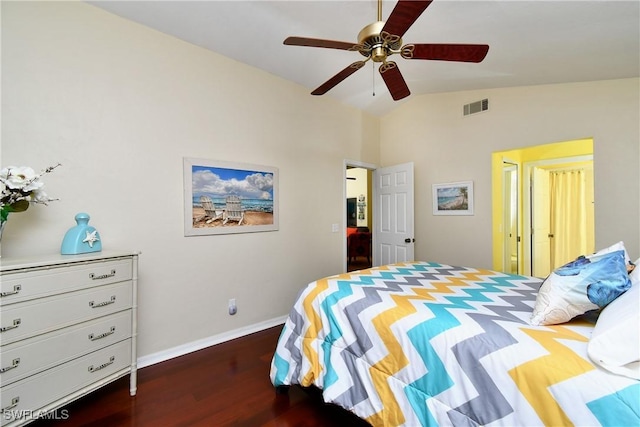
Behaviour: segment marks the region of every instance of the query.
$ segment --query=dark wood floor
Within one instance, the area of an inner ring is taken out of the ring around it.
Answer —
[[[367,423],[339,407],[324,403],[318,391],[295,386],[290,388],[288,394],[277,394],[269,379],[270,363],[281,328],[279,326],[138,370],[138,391],[135,397],[129,397],[129,377],[124,377],[56,412],[67,420],[40,420],[30,425],[37,427],[62,426],[66,427],[79,426],[111,427],[118,426],[204,426],[345,427],[370,427]]]
[[[369,257],[369,261],[366,257],[360,256],[359,257],[355,257],[349,261],[347,267],[347,271],[352,271],[364,269],[369,268],[371,268],[372,264],[371,265],[371,260]]]

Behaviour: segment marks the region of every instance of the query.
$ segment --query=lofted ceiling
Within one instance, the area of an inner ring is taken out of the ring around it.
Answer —
[[[394,102],[372,61],[324,95],[378,116],[384,115],[411,98],[422,94],[519,86],[640,77],[640,0],[625,1],[611,0],[588,1],[456,0],[435,0],[404,34],[403,43],[459,43],[488,44],[490,48],[485,60],[479,64],[405,59],[396,54],[389,58],[397,63],[411,91],[411,96]],[[351,63],[363,59],[359,52],[283,45],[284,38],[291,35],[356,43],[359,30],[377,20],[377,0],[272,1],[268,0],[246,1],[160,1],[93,1],[89,3],[120,16],[247,64],[303,86],[310,92]],[[396,2],[384,0],[382,8],[383,21],[387,18]]]

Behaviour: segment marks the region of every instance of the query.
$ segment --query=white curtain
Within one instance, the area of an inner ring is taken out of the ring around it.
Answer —
[[[586,175],[583,169],[555,171],[550,172],[551,208],[551,258],[552,270],[563,265],[588,251],[587,238],[587,216],[584,208],[586,201]]]

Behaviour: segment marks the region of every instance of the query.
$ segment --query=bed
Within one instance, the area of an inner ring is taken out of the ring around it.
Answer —
[[[625,426],[640,425],[640,385],[633,362],[631,371],[614,373],[593,361],[589,354],[589,343],[602,312],[590,311],[565,323],[552,325],[531,325],[531,318],[543,280],[482,269],[452,266],[433,262],[411,262],[384,266],[329,277],[315,281],[302,290],[283,327],[271,364],[271,382],[281,391],[292,385],[320,388],[325,401],[345,408],[375,426],[497,425],[510,426],[608,425]],[[630,314],[621,322],[637,322],[639,284],[634,283],[635,296],[626,295]],[[610,346],[608,330],[601,344]],[[616,327],[624,327],[617,318],[612,320]],[[619,308],[612,315],[619,316]]]

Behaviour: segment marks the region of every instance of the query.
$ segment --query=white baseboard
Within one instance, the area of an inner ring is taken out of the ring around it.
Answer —
[[[287,315],[272,319],[212,336],[178,346],[165,350],[141,357],[137,359],[138,369],[155,364],[221,343],[257,332],[286,323]]]

